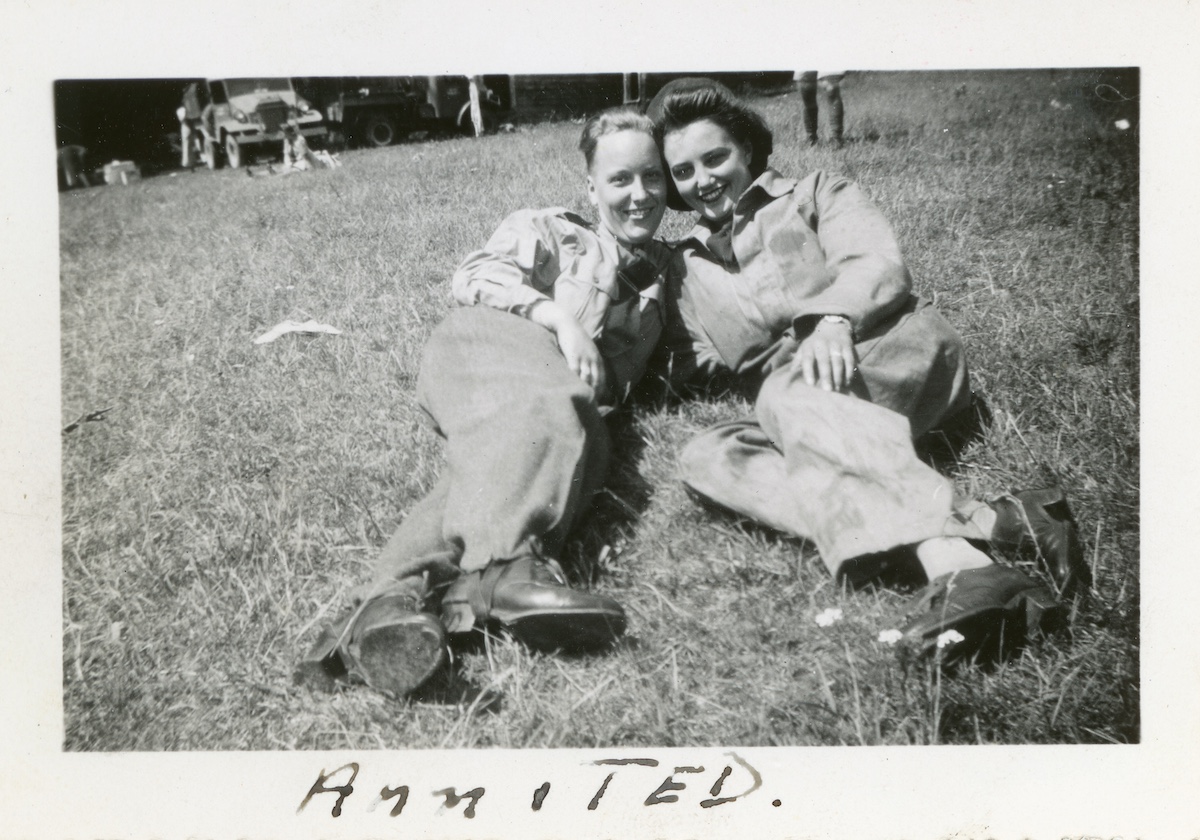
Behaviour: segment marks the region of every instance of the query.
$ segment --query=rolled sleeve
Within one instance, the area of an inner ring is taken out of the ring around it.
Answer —
[[[558,275],[556,239],[550,229],[550,218],[545,211],[522,210],[507,217],[483,248],[468,255],[455,271],[452,282],[452,292],[456,301],[463,305],[482,304],[507,311],[519,305],[528,305],[553,296],[553,284]]]
[[[811,179],[811,192],[798,190],[798,211],[811,229],[817,231],[828,271],[833,279],[827,288],[806,300],[793,322],[798,338],[807,335],[823,315],[843,315],[850,319],[857,335],[865,334],[902,305],[911,293],[911,280],[891,225],[857,185],[840,176],[817,172]]]

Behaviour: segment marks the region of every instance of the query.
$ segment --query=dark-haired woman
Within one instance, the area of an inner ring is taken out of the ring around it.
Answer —
[[[930,582],[904,632],[905,649],[925,654],[957,639],[947,658],[967,656],[1038,631],[1062,613],[1051,591],[1014,567],[994,563],[985,547],[1030,548],[1041,555],[1060,589],[1072,588],[1086,578],[1074,522],[1058,490],[1028,491],[991,502],[956,503],[952,483],[918,458],[912,440],[969,407],[971,397],[961,339],[938,311],[912,294],[910,277],[890,225],[857,185],[838,175],[818,171],[797,182],[768,168],[773,134],[760,116],[717,82],[682,78],[662,89],[649,108],[672,182],[670,207],[699,212],[698,224],[679,245],[683,281],[669,296],[679,330],[670,342],[674,380],[725,369],[759,384],[754,420],[723,424],[697,437],[681,455],[684,481],[699,496],[764,524],[812,540],[832,574],[857,582],[877,572],[881,558],[911,548]]]
[[[525,644],[541,650],[598,648],[622,635],[627,622],[621,605],[609,597],[570,588],[556,559],[567,534],[604,477],[610,444],[602,415],[621,402],[641,375],[664,326],[659,302],[672,253],[652,238],[666,209],[666,177],[648,118],[633,110],[619,109],[594,116],[583,129],[580,145],[587,167],[587,192],[600,220],[596,225],[560,208],[520,211],[507,218],[483,248],[469,255],[456,270],[451,287],[460,307],[435,328],[423,353],[416,397],[446,441],[446,462],[435,488],[407,516],[380,554],[373,581],[357,590],[357,609],[324,634],[301,667],[301,675],[350,676],[396,696],[406,694],[424,682],[443,662],[446,635],[500,627]]]

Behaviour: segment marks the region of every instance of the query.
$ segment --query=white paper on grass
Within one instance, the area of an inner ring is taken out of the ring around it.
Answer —
[[[343,334],[340,330],[330,325],[318,323],[314,320],[299,322],[289,320],[280,323],[264,334],[253,340],[253,344],[263,344],[271,342],[285,334],[297,332],[311,334],[327,334],[338,335]]]

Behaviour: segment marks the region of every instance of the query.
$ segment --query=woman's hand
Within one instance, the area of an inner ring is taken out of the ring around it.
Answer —
[[[821,319],[809,336],[801,342],[792,362],[792,368],[801,372],[806,383],[830,391],[845,393],[857,371],[857,356],[855,351],[852,328],[848,322]]]
[[[528,314],[529,319],[554,333],[560,350],[571,370],[599,396],[603,393],[606,385],[606,377],[604,361],[595,343],[573,316],[552,300],[543,300],[532,306]]]

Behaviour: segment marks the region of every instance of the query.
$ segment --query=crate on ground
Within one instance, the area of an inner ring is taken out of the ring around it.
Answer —
[[[136,164],[131,161],[121,161],[115,160],[103,167],[105,184],[109,185],[120,184],[127,184],[134,181],[140,180],[140,172]]]

